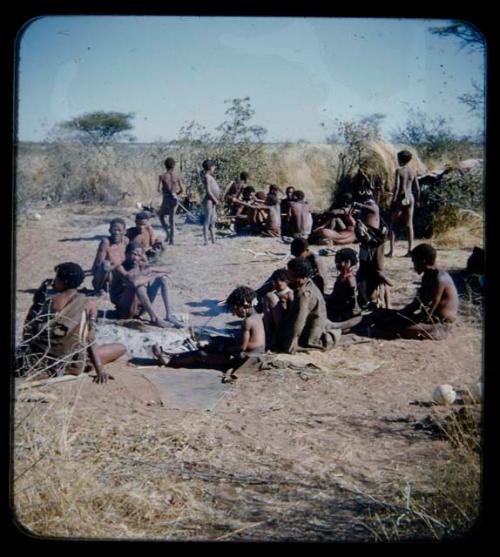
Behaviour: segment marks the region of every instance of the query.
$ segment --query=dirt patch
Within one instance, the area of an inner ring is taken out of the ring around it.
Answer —
[[[444,341],[384,341],[344,336],[332,352],[307,359],[293,358],[293,365],[264,369],[251,375],[242,375],[210,410],[175,408],[166,404],[157,387],[140,370],[128,364],[126,357],[108,367],[116,379],[100,386],[87,379],[80,384],[62,384],[46,389],[58,397],[50,403],[17,402],[15,409],[15,422],[43,428],[40,439],[59,439],[64,432],[65,446],[55,458],[59,467],[36,480],[60,486],[64,470],[68,470],[68,482],[56,490],[59,498],[76,497],[70,488],[77,487],[69,465],[76,460],[95,470],[85,489],[90,493],[108,494],[95,509],[92,522],[61,515],[66,507],[43,501],[42,493],[30,495],[37,471],[33,436],[20,425],[16,430],[16,468],[32,467],[18,481],[17,513],[21,523],[44,535],[58,535],[64,522],[65,536],[162,539],[289,540],[371,540],[371,535],[361,524],[371,493],[391,493],[410,482],[424,491],[432,481],[428,463],[446,463],[452,450],[446,440],[430,436],[411,425],[429,416],[429,408],[413,401],[431,402],[434,386],[447,382],[458,390],[477,383],[481,375],[481,322],[473,312],[463,311],[451,337]],[[179,225],[178,244],[167,248],[163,261],[171,268],[171,295],[175,314],[190,314],[190,323],[209,332],[226,333],[240,325],[217,305],[237,285],[259,286],[282,262],[289,248],[278,239],[241,237],[220,239],[216,246],[203,247],[201,226]],[[16,327],[18,331],[31,302],[32,290],[62,261],[75,261],[90,269],[99,239],[97,232],[105,232],[112,213],[76,207],[44,211],[42,219],[18,229],[16,247]],[[399,307],[411,300],[418,285],[403,242],[396,242],[395,257],[386,260],[387,275],[395,282],[393,305]],[[439,262],[449,270],[464,268],[471,250],[437,245]],[[336,274],[333,257],[325,257],[329,280],[326,290],[331,291]],[[135,498],[135,508],[124,505],[126,485]],[[78,493],[76,509],[85,509],[89,499]],[[133,208],[119,211],[132,223]],[[100,311],[112,308],[106,300],[98,300]],[[102,530],[94,519],[106,516]]]

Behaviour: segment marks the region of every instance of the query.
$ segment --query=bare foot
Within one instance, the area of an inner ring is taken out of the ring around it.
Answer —
[[[176,328],[180,329],[184,328],[184,324],[180,321],[175,318],[176,317],[171,316],[170,317],[166,317],[166,321],[170,323]]]
[[[158,344],[154,344],[152,348],[152,350],[153,354],[158,361],[161,365],[168,366],[170,361],[171,357],[163,351],[163,350]]]
[[[163,320],[159,318],[155,318],[157,319],[152,320],[152,324],[162,328],[167,328],[171,326],[168,322]]]

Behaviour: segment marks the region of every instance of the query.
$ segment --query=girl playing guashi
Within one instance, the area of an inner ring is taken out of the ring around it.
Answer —
[[[231,313],[243,319],[241,333],[235,337],[214,337],[207,346],[193,351],[175,354],[168,354],[158,345],[153,345],[153,353],[161,365],[177,368],[210,368],[225,371],[229,369],[238,367],[244,363],[249,357],[261,354],[265,351],[265,334],[262,315],[255,312],[254,306],[257,298],[255,291],[245,286],[240,286],[231,292],[225,303]]]

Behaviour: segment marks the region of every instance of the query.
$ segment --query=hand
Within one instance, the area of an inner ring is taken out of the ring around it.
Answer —
[[[97,375],[93,378],[93,382],[96,383],[100,384],[107,383],[108,379],[114,380],[114,376],[105,372],[101,370],[102,371],[97,371]]]

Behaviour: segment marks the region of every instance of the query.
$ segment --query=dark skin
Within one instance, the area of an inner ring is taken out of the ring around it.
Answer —
[[[294,198],[289,204],[289,208],[287,218],[291,232],[305,236],[307,233],[309,223],[308,218],[310,214],[309,208],[305,201]]]
[[[136,219],[135,223],[135,227],[127,229],[127,237],[132,241],[137,243],[141,243],[146,251],[154,247],[161,246],[162,242],[158,239],[155,238],[154,231],[152,227],[147,219]]]
[[[395,236],[394,228],[400,221],[407,231],[408,241],[408,248],[407,257],[411,256],[411,252],[414,238],[413,219],[414,209],[419,207],[420,195],[420,191],[419,182],[415,171],[408,166],[409,161],[405,161],[398,156],[400,167],[396,169],[394,190],[390,210],[390,231],[389,235],[390,243],[390,250],[386,257],[392,257],[393,255]],[[416,198],[414,198],[411,187],[415,187],[416,193]]]
[[[265,333],[262,316],[261,314],[255,313],[251,306],[237,306],[232,309],[232,314],[237,316],[243,319],[241,333],[237,339],[225,345],[223,352],[206,352],[202,349],[196,350],[189,352],[170,355],[162,352],[158,347],[153,351],[162,365],[178,368],[187,368],[195,366],[210,367],[226,367],[231,361],[230,356],[245,352],[251,351],[265,346]]]
[[[459,301],[457,290],[450,275],[433,264],[426,263],[425,261],[413,259],[414,270],[419,274],[423,274],[421,287],[415,299],[401,310],[379,310],[370,315],[357,317],[338,324],[343,331],[363,332],[364,328],[370,326],[370,332],[373,337],[391,339],[399,337],[409,339],[439,339],[444,337],[445,333],[439,323],[453,323],[457,317]]]
[[[135,317],[131,314],[134,304],[134,294],[138,298],[144,309],[149,315],[153,324],[163,328],[168,326],[169,321],[175,325],[179,325],[171,315],[168,293],[167,270],[164,266],[151,266],[144,262],[144,250],[141,248],[135,248],[128,254],[128,258],[132,264],[132,268],[127,271],[122,264],[115,270],[129,283],[130,287],[124,295],[124,299],[120,301],[121,312],[130,311],[124,317]],[[153,307],[153,303],[158,292],[160,290],[166,315],[166,320],[160,319]]]
[[[103,274],[113,270],[125,261],[125,250],[130,240],[125,235],[125,227],[120,223],[114,223],[109,228],[110,236],[105,238],[100,242],[92,268],[92,273],[94,277],[93,284],[95,289],[99,290],[104,286],[103,282],[104,278]],[[102,263],[107,262],[105,266]]]
[[[88,309],[88,314],[90,325],[88,340],[93,343],[87,349],[87,353],[92,364],[97,373],[93,381],[100,384],[105,383],[110,379],[114,379],[114,377],[104,371],[104,365],[117,359],[126,353],[126,347],[120,343],[114,343],[97,346],[93,342],[95,339],[95,329],[93,325],[95,322],[97,312],[94,300],[89,300]],[[53,282],[53,288],[57,292],[53,297],[52,309],[56,312],[61,311],[77,292],[76,288],[69,288],[57,275]],[[71,374],[71,369],[68,369],[68,373]]]
[[[174,171],[174,165],[170,168],[166,166],[166,172],[159,176],[158,185],[158,191],[163,193],[163,199],[161,208],[158,214],[161,224],[165,231],[166,235],[166,240],[172,245],[174,244],[175,224],[175,216],[178,205],[178,197],[185,194],[185,188],[179,176]],[[165,217],[168,217],[168,226],[165,220]]]

